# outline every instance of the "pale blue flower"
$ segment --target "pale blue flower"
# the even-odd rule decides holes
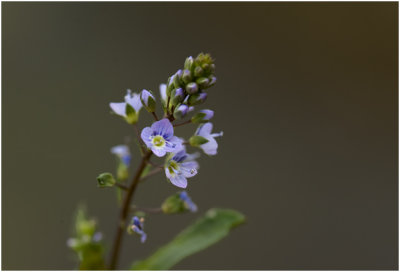
[[[136,93],[132,93],[128,88],[125,98],[125,102],[115,103],[113,102],[109,104],[111,108],[116,114],[121,116],[123,117],[127,117],[126,111],[126,107],[128,103],[135,111],[135,112],[139,112],[142,107],[142,103],[140,99],[140,95]]]
[[[162,157],[168,152],[174,153],[182,149],[182,140],[175,136],[174,135],[174,131],[172,125],[168,119],[165,118],[152,124],[152,126],[144,128],[141,133],[141,137],[148,148],[151,149],[154,154],[159,157]]]
[[[111,148],[111,153],[114,154],[121,159],[122,162],[127,166],[129,166],[131,161],[131,155],[129,147],[126,145],[119,145]]]
[[[179,195],[181,199],[184,203],[184,204],[187,208],[188,209],[192,212],[196,212],[197,210],[197,205],[193,202],[189,196],[186,191],[182,191]]]
[[[216,155],[217,153],[218,144],[216,140],[213,138],[218,137],[223,135],[223,132],[210,134],[212,130],[213,126],[212,123],[206,123],[199,126],[195,134],[196,135],[201,136],[207,139],[209,141],[208,142],[202,145],[200,145],[200,147],[206,154],[211,155]]]
[[[132,219],[132,222],[130,227],[132,231],[133,231],[139,235],[141,236],[141,242],[143,243],[146,241],[147,237],[147,236],[143,229],[144,227],[144,223],[143,225],[144,219],[142,218],[140,219],[136,216],[135,215]]]
[[[197,154],[187,154],[185,149],[183,148],[171,157],[166,163],[164,167],[166,176],[171,182],[174,185],[181,188],[187,188],[187,178],[192,177],[196,175],[199,168],[199,164],[194,160],[197,156]]]

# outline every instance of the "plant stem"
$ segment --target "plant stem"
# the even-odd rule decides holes
[[[121,183],[115,183],[115,186],[120,188],[124,190],[128,190],[128,187],[125,185]]]
[[[148,213],[162,213],[162,208],[158,207],[157,208],[153,208],[139,207],[134,206],[131,208],[131,212],[132,210],[133,212],[138,211]]]
[[[129,187],[124,199],[123,206],[121,210],[120,217],[117,227],[117,230],[112,251],[110,266],[110,270],[115,270],[117,266],[123,235],[124,234],[127,217],[129,213],[130,207],[130,203],[132,199],[134,193],[139,182],[144,169],[149,159],[153,153],[151,151],[147,151],[142,158],[142,160],[138,168],[131,184]]]
[[[152,114],[156,121],[158,121],[159,120],[157,114],[154,112],[152,112]]]
[[[176,127],[191,123],[191,119],[188,120],[184,122],[173,125],[173,127]]]
[[[156,168],[151,171],[146,175],[140,179],[140,183],[141,182],[154,175],[158,173],[164,169],[163,167],[159,168]]]

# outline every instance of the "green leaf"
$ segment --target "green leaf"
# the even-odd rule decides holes
[[[205,215],[192,225],[179,234],[168,244],[160,248],[151,256],[144,260],[140,261],[134,263],[131,269],[136,270],[166,270],[171,268],[185,258],[202,250],[203,250],[217,242],[229,234],[229,232],[232,228],[244,223],[245,219],[244,215],[234,210],[222,209],[210,209]]]

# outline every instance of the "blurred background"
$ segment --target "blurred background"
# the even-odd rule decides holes
[[[218,244],[181,262],[175,269],[376,269],[397,269],[398,247],[397,119],[398,83],[398,4],[393,2],[379,3],[106,3],[3,3],[2,8],[2,248],[2,269],[72,269],[76,267],[76,257],[65,243],[72,234],[73,218],[78,203],[86,203],[91,216],[97,218],[109,248],[113,238],[118,214],[115,191],[97,188],[96,177],[100,172],[115,170],[115,159],[110,153],[110,147],[134,138],[134,131],[123,120],[110,114],[108,103],[122,101],[128,87],[137,92],[145,88],[158,93],[158,86],[179,69],[187,56],[209,51],[216,60],[218,82],[209,92],[208,100],[202,107],[215,110],[214,130],[223,132],[217,156],[200,158],[200,173],[190,180],[188,191],[200,208],[199,213],[182,216],[154,215],[146,220],[148,240],[143,246],[136,237],[125,237],[120,268],[127,268],[134,259],[142,259],[167,242],[210,207],[234,208],[246,214],[247,222]],[[137,205],[155,207],[176,190],[161,174],[140,186],[135,197]],[[178,134],[190,136],[195,127],[176,128]],[[152,121],[151,116],[142,111],[140,128]],[[140,161],[136,155],[133,166]]]

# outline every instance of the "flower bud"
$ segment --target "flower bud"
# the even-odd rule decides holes
[[[215,84],[217,80],[218,79],[214,76],[212,76],[208,79],[210,80],[209,83],[208,87],[210,87],[214,85],[215,85]]]
[[[182,81],[186,84],[190,82],[191,82],[192,78],[191,73],[189,70],[185,69],[183,72],[182,77]]]
[[[184,117],[188,113],[189,109],[188,105],[182,104],[176,108],[174,112],[174,118],[176,119],[180,119]]]
[[[194,106],[192,105],[197,105],[202,103],[206,100],[207,96],[207,94],[205,93],[197,93],[190,96],[188,100],[188,104]]]
[[[154,112],[156,104],[155,99],[151,92],[148,91],[144,89],[141,93],[140,98],[143,105],[149,113],[150,112]]]
[[[186,85],[186,92],[189,94],[194,94],[199,91],[197,90],[199,89],[197,84],[194,82],[192,82]]]
[[[203,123],[207,122],[213,117],[214,113],[214,111],[206,109],[205,110],[201,110],[191,118],[192,123]]]
[[[209,79],[204,77],[200,77],[202,78],[198,78],[196,81],[196,82],[201,89],[204,89],[208,87],[209,85]]]
[[[204,144],[208,142],[209,141],[205,138],[201,136],[195,135],[193,136],[189,139],[189,144],[194,147],[199,147],[199,146]]]
[[[168,78],[167,86],[166,91],[166,95],[169,96],[170,96],[171,92],[174,88],[174,84],[173,84],[175,76],[175,73],[174,75]]]
[[[104,188],[105,187],[111,187],[115,185],[116,181],[112,174],[110,173],[101,173],[97,178],[98,183],[98,187]]]
[[[184,90],[181,88],[177,88],[179,89],[174,89],[171,93],[171,104],[175,106],[184,100],[185,96]]]
[[[184,68],[188,70],[191,70],[193,66],[194,60],[192,56],[191,56],[187,58],[186,59],[184,64]]]
[[[173,79],[173,83],[175,88],[179,88],[181,84],[181,78],[183,73],[182,70],[178,70],[175,75]]]
[[[199,77],[202,76],[203,72],[203,69],[199,66],[197,66],[194,71],[194,75],[195,77]]]
[[[197,207],[185,191],[181,191],[183,192],[176,193],[165,200],[161,207],[163,212],[167,214],[181,213],[184,212],[188,211],[195,212],[197,211]]]

